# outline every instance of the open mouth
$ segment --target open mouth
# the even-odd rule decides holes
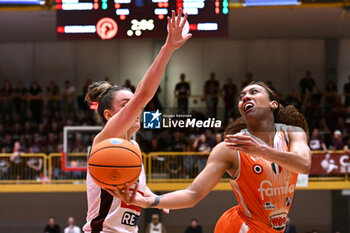
[[[247,112],[254,107],[254,104],[250,102],[249,102],[244,105],[244,109],[243,109],[245,113]]]

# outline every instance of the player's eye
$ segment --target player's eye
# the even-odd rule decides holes
[[[255,89],[254,88],[251,92],[251,94],[255,94],[259,92]]]

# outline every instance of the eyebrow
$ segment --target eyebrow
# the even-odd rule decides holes
[[[256,87],[252,87],[248,89],[249,90],[243,91],[240,93],[242,94],[246,92],[248,92],[254,89],[258,89]]]

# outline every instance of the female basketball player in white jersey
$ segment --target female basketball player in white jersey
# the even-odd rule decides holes
[[[180,9],[177,17],[175,17],[175,12],[172,10],[172,17],[168,18],[169,30],[167,38],[157,57],[145,75],[140,82],[134,95],[129,89],[111,85],[107,82],[95,82],[89,86],[86,98],[88,102],[98,102],[97,114],[104,127],[102,130],[94,139],[92,147],[105,139],[115,137],[131,140],[132,135],[136,133],[139,128],[139,116],[146,105],[151,99],[155,93],[160,83],[162,75],[169,60],[174,51],[182,46],[191,36],[191,33],[183,37],[182,30],[186,22],[187,14],[181,21],[182,10]],[[137,224],[140,213],[140,208],[129,205],[117,198],[112,196],[109,192],[98,187],[87,174],[87,185],[88,209],[87,222],[83,228],[84,232],[95,233],[111,233],[138,232]],[[138,187],[131,187],[141,195],[148,197],[155,195],[146,187],[145,174],[143,169],[139,178]]]
[[[205,168],[187,189],[168,193],[162,196],[143,197],[138,194],[130,199],[128,191],[122,192],[118,191],[115,195],[130,202],[142,207],[150,207],[175,209],[192,207],[208,194],[217,184],[226,171],[232,178],[231,184],[235,192],[239,205],[230,209],[222,215],[215,228],[215,233],[280,233],[284,231],[287,215],[291,206],[298,173],[308,173],[311,162],[311,153],[307,143],[306,133],[308,129],[307,124],[303,116],[292,106],[283,107],[279,105],[276,94],[265,84],[261,82],[254,82],[242,89],[238,105],[239,111],[242,117],[236,121],[227,129],[225,141],[217,145],[211,153]]]

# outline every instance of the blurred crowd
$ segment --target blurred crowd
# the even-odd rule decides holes
[[[63,126],[86,125],[98,125],[93,111],[85,102],[85,95],[92,80],[87,80],[79,93],[69,79],[60,84],[52,80],[45,89],[40,83],[33,81],[29,87],[24,86],[21,82],[12,82],[5,79],[0,90],[0,153],[14,153],[10,160],[15,163],[21,153],[62,153],[63,135]],[[255,79],[253,73],[247,73],[243,83],[239,84],[229,77],[222,85],[213,71],[203,85],[203,92],[200,96],[205,103],[206,108],[202,110],[190,107],[189,102],[192,96],[190,81],[186,81],[186,74],[181,74],[178,82],[174,87],[174,97],[177,102],[176,113],[191,114],[193,118],[206,120],[210,117],[216,118],[220,115],[223,122],[222,127],[218,129],[208,128],[181,128],[161,129],[153,130],[141,128],[137,135],[137,139],[145,153],[154,151],[199,152],[210,152],[215,145],[223,140],[223,134],[225,127],[231,123],[238,117],[237,104],[240,89]],[[347,83],[340,89],[333,80],[328,81],[324,90],[320,89],[316,79],[310,71],[306,71],[304,77],[300,78],[299,85],[291,89],[291,93],[283,93],[276,88],[271,81],[267,81],[268,86],[277,93],[283,105],[293,105],[303,113],[308,122],[310,130],[310,148],[314,150],[321,150],[325,152],[329,150],[344,150],[349,153],[350,119],[350,75]],[[92,137],[87,137],[82,134],[77,133],[70,137],[68,148],[69,152],[87,152],[86,148],[91,145]],[[184,158],[182,170],[189,170],[195,167],[200,171],[205,165],[205,160],[189,158]],[[164,109],[158,96],[161,90],[159,89],[157,93],[147,106],[146,110]],[[170,173],[177,177],[178,164],[170,162],[167,166]],[[29,168],[40,167],[42,162],[38,159],[27,163]],[[127,79],[123,85],[135,92],[135,86]],[[0,161],[0,170],[9,167],[8,163]],[[221,97],[224,107],[217,108]]]

